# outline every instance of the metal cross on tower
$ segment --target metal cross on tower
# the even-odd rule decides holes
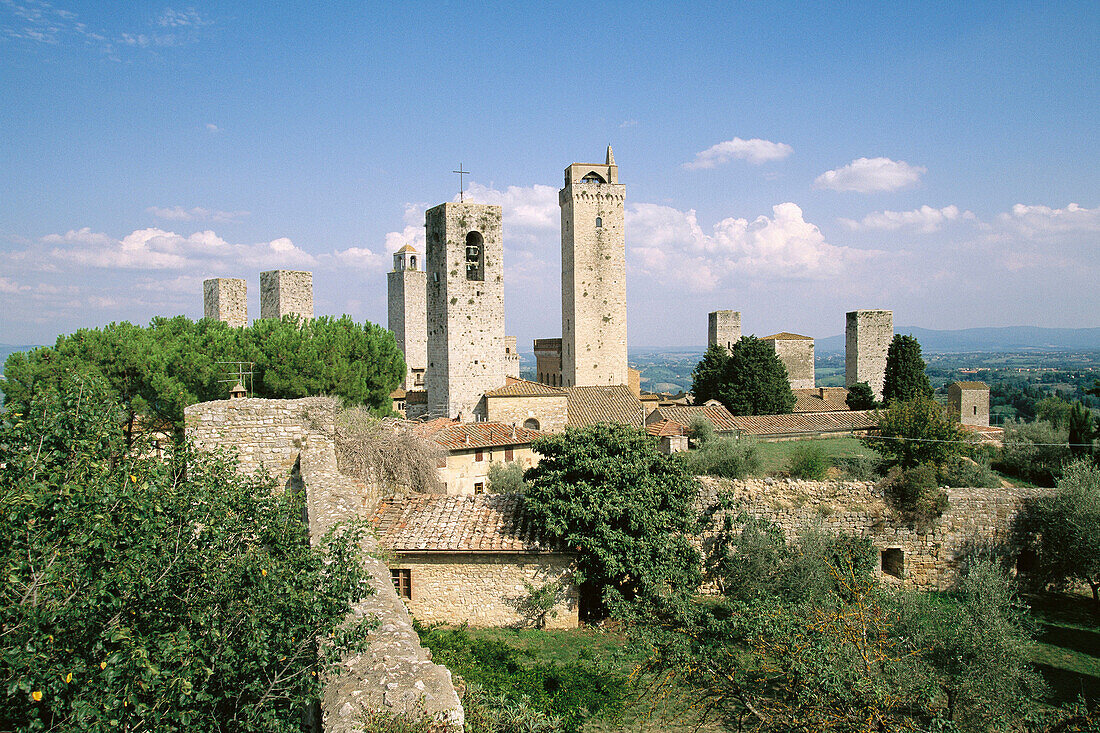
[[[460,202],[464,201],[464,193],[463,176],[470,173],[469,171],[464,171],[461,162],[458,170],[453,170],[452,173],[458,174],[460,178]]]

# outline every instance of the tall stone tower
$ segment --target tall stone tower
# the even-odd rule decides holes
[[[878,400],[882,399],[887,353],[893,334],[892,310],[858,310],[846,313],[846,340],[845,381],[848,388],[859,382],[867,382]]]
[[[440,205],[426,211],[427,273],[427,363],[426,381],[429,414],[471,420],[484,416],[483,394],[505,384],[505,357],[502,214],[499,206],[453,202]]]
[[[560,191],[562,250],[562,375],[563,387],[628,384],[624,206],[626,187],[618,182],[618,169],[609,145],[604,164],[573,164],[565,170],[565,186]]]
[[[232,327],[243,327],[248,325],[247,306],[247,284],[244,279],[222,278],[212,278],[203,281],[204,301],[204,317],[210,319],[224,321]]]
[[[274,270],[261,272],[260,277],[260,302],[261,318],[280,318],[288,314],[296,314],[307,320],[314,316],[313,303],[312,273],[307,271]]]
[[[387,274],[388,296],[388,328],[395,336],[398,345],[404,355],[407,367],[404,387],[409,390],[422,389],[424,385],[425,372],[427,364],[427,310],[426,289],[427,277],[422,259],[412,245],[405,245],[394,254],[393,270]]]
[[[723,310],[708,313],[708,347],[716,344],[726,347],[729,351],[741,338],[741,313],[737,311]]]

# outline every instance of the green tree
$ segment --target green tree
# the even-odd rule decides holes
[[[922,463],[939,465],[952,456],[966,454],[969,449],[965,434],[956,420],[949,416],[944,407],[927,396],[922,394],[908,400],[893,402],[884,410],[877,413],[879,425],[879,435],[865,437],[863,441],[865,445],[878,451],[889,463],[907,469]]]
[[[708,348],[703,357],[692,372],[692,390],[694,404],[703,404],[712,399],[718,399],[718,394],[729,357],[729,351],[723,346],[712,344]]]
[[[1028,505],[1024,514],[1018,521],[1018,527],[1023,543],[1035,551],[1038,558],[1037,577],[1044,583],[1062,584],[1068,581],[1080,581],[1088,584],[1092,590],[1094,600],[1100,605],[1100,469],[1087,460],[1078,460],[1066,465],[1055,494],[1034,499]]]
[[[578,551],[577,580],[603,589],[602,598],[612,612],[628,612],[624,603],[650,607],[688,598],[700,583],[700,559],[688,536],[694,525],[693,505],[699,488],[677,460],[658,451],[656,443],[643,431],[621,425],[599,424],[536,440],[531,447],[543,456],[538,464],[526,472],[526,504],[531,517],[546,538]]]
[[[1072,455],[1079,457],[1093,455],[1092,443],[1095,433],[1092,412],[1079,402],[1074,404],[1069,414],[1067,422],[1068,432],[1068,441]]]
[[[239,475],[235,465],[215,456],[183,451],[164,461],[151,457],[138,443],[129,451],[120,427],[127,408],[116,403],[110,390],[92,380],[39,395],[26,413],[9,409],[0,428],[0,564],[5,575],[0,587],[0,730],[54,730],[299,731],[305,706],[319,697],[321,681],[333,656],[360,645],[368,626],[342,624],[368,579],[359,547],[361,529],[335,530],[312,548],[302,521],[302,498],[277,490],[273,480]]]
[[[792,412],[796,399],[790,387],[786,369],[773,350],[763,341],[752,336],[746,336],[735,344],[722,372],[722,380],[717,391],[717,397],[734,415],[786,414]]]
[[[852,410],[868,410],[876,407],[876,403],[873,391],[868,382],[857,382],[848,388],[848,393],[845,399],[847,406]]]
[[[1057,429],[1048,422],[1039,421],[1031,423],[1008,422],[1005,426],[1004,446],[996,466],[1004,472],[1042,486],[1053,486],[1062,473],[1062,466],[1071,458],[1067,429]]]
[[[1057,396],[1051,396],[1038,401],[1035,406],[1036,419],[1048,422],[1056,428],[1064,429],[1068,428],[1070,414],[1073,408],[1071,403]]]
[[[925,370],[926,365],[923,359],[919,342],[913,336],[896,334],[888,349],[883,390],[883,400],[887,403],[910,400],[917,396],[932,397],[933,390]]]

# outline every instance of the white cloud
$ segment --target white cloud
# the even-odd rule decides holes
[[[694,210],[684,211],[656,204],[634,204],[627,211],[627,239],[632,262],[645,274],[664,280],[675,279],[678,285],[697,292],[712,291],[725,282],[732,286],[737,275],[778,279],[828,279],[840,275],[846,266],[867,260],[879,254],[876,250],[862,250],[828,244],[818,226],[804,220],[803,212],[796,204],[788,202],[772,206],[772,217],[760,216],[751,222],[743,218],[731,217],[718,221],[709,234],[700,227]]]
[[[635,127],[639,124],[637,119],[629,119],[624,121],[619,125],[620,129],[623,129],[631,127]]]
[[[189,9],[182,11],[178,11],[168,7],[157,19],[157,25],[161,27],[171,28],[188,27],[197,27],[209,24],[193,9]]]
[[[406,244],[410,244],[420,252],[425,252],[424,212],[428,206],[423,203],[405,203],[403,218],[404,226],[402,230],[390,232],[385,235],[384,242],[385,251],[389,253],[395,252]]]
[[[207,123],[205,126],[206,130],[212,134],[220,132],[220,128],[216,125],[212,123]]]
[[[814,183],[815,188],[842,191],[852,191],[863,193],[894,191],[917,184],[927,169],[920,166],[911,166],[903,161],[894,161],[888,158],[879,157],[871,159],[859,158],[840,168],[827,171],[819,176]]]
[[[977,219],[971,211],[960,211],[957,206],[951,205],[938,209],[923,204],[919,209],[900,212],[886,210],[868,214],[859,221],[843,218],[838,220],[852,231],[865,230],[892,231],[907,228],[914,229],[923,233],[930,233],[940,230],[946,223],[963,220],[972,221]]]
[[[28,291],[31,289],[29,286],[21,285],[17,282],[9,278],[4,277],[0,277],[0,293],[7,294],[15,294]]]
[[[501,205],[504,213],[504,224],[506,228],[546,230],[557,229],[560,225],[560,210],[558,200],[558,189],[551,186],[537,184],[527,187],[509,186],[504,192],[473,182],[465,193],[467,199],[481,203]]]
[[[753,164],[760,164],[788,157],[794,151],[790,145],[756,138],[745,140],[735,136],[732,140],[718,143],[703,151],[697,153],[694,160],[683,164],[685,169],[710,169],[734,159],[741,159]]]
[[[204,220],[222,223],[238,221],[250,215],[249,211],[225,211],[209,209],[201,207],[194,207],[188,210],[178,205],[171,207],[158,207],[154,206],[146,208],[147,212],[158,218],[173,221],[187,221]]]
[[[1100,207],[1090,209],[1082,207],[1075,203],[1070,203],[1063,209],[1057,209],[1046,206],[1017,204],[1013,206],[1012,211],[1000,215],[999,219],[1006,226],[1016,231],[1033,236],[1067,233],[1100,231]]]

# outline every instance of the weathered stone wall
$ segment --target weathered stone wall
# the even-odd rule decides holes
[[[959,417],[961,424],[976,426],[989,426],[990,409],[990,391],[988,387],[982,388],[962,388],[956,383],[949,385],[948,396],[953,414]]]
[[[247,305],[247,283],[244,279],[223,278],[204,279],[204,318],[223,321],[234,328],[248,326]]]
[[[495,396],[486,398],[487,421],[524,426],[526,420],[534,418],[539,424],[536,429],[548,432],[563,432],[568,422],[568,395],[563,395],[525,396]]]
[[[881,554],[876,573],[885,580],[923,589],[944,589],[956,578],[958,566],[968,549],[979,545],[1004,543],[1009,540],[1012,522],[1025,500],[1050,490],[1009,488],[970,488],[948,489],[949,506],[944,515],[923,528],[917,528],[903,521],[887,508],[881,491],[873,483],[853,482],[818,482],[783,479],[760,479],[733,481],[702,477],[701,509],[712,505],[718,493],[730,493],[748,514],[777,523],[790,537],[817,522],[830,531],[869,538]],[[882,552],[901,549],[899,578],[883,572],[883,558],[889,568],[892,557],[882,558]]]
[[[572,165],[567,171],[567,184],[559,193],[561,214],[562,259],[562,386],[624,385],[628,383],[625,242],[624,206],[625,202],[625,186],[617,182],[617,166],[611,165]],[[582,170],[592,169],[607,182],[587,182],[574,176],[583,175]]]
[[[530,619],[517,611],[517,602],[528,595],[524,581],[538,587],[546,583],[560,580],[564,582],[563,591],[554,609],[557,615],[547,619],[547,628],[574,628],[579,625],[577,588],[571,581],[570,565],[573,558],[567,555],[444,553],[400,553],[390,567],[410,570],[412,598],[405,601],[413,615],[422,622],[455,624],[464,623],[479,627],[530,625]]]
[[[517,346],[517,337],[513,336],[505,336],[505,376],[520,379],[520,357]]]
[[[506,461],[506,449],[501,447],[482,450],[482,460],[478,462],[476,450],[452,451],[446,458],[446,466],[437,468],[439,479],[445,486],[445,493],[449,495],[472,496],[476,494],[476,484],[481,483],[484,491],[488,489],[488,476],[489,466],[494,462],[519,462],[525,470],[537,464],[540,459],[540,454],[534,452],[527,446],[518,446],[513,449],[513,461]]]
[[[305,319],[312,319],[314,315],[312,279],[312,273],[307,271],[275,270],[260,272],[260,318],[278,318],[288,314],[296,314]]]
[[[426,297],[427,273],[421,270],[404,269],[400,271],[393,271],[387,274],[388,316],[388,328],[394,335],[406,361],[406,376],[403,384],[408,390],[419,386],[415,373],[418,369],[421,381],[427,365],[427,302]]]
[[[770,339],[765,342],[770,344],[779,359],[787,369],[789,383],[792,389],[814,388],[815,384],[814,339]]]
[[[471,421],[485,408],[480,403],[483,393],[505,385],[505,366],[502,215],[501,206],[467,203],[443,203],[425,212],[428,272],[427,293],[427,349],[428,365],[426,376],[429,414]],[[473,232],[481,234],[483,253],[482,279],[467,279],[467,235]]]
[[[240,455],[242,470],[249,471],[264,467],[278,480],[305,491],[311,542],[316,543],[333,524],[362,516],[373,508],[380,497],[377,488],[345,475],[338,470],[333,438],[336,401],[329,398],[306,398],[295,400],[246,399],[203,403],[185,408],[187,435],[199,447],[209,450],[228,449]],[[462,729],[463,712],[448,669],[431,662],[431,653],[420,645],[408,612],[394,590],[388,569],[380,559],[367,558],[373,592],[354,605],[348,621],[377,616],[380,625],[371,633],[366,650],[342,660],[339,672],[325,682],[322,704],[322,722],[325,733],[355,733],[362,730],[361,722],[370,710],[433,716],[449,729]],[[363,545],[368,552],[375,549],[373,537]]]
[[[562,386],[562,339],[558,338],[551,339],[533,339],[533,347],[536,357],[536,381],[552,386],[558,387]]]
[[[726,347],[729,351],[740,339],[742,334],[741,323],[741,312],[728,310],[722,310],[708,313],[708,346],[717,344]]]
[[[887,352],[894,335],[893,330],[892,311],[884,310],[858,310],[846,313],[846,349],[845,370],[846,386],[850,387],[859,382],[868,382],[877,399],[881,400],[885,373]]]

